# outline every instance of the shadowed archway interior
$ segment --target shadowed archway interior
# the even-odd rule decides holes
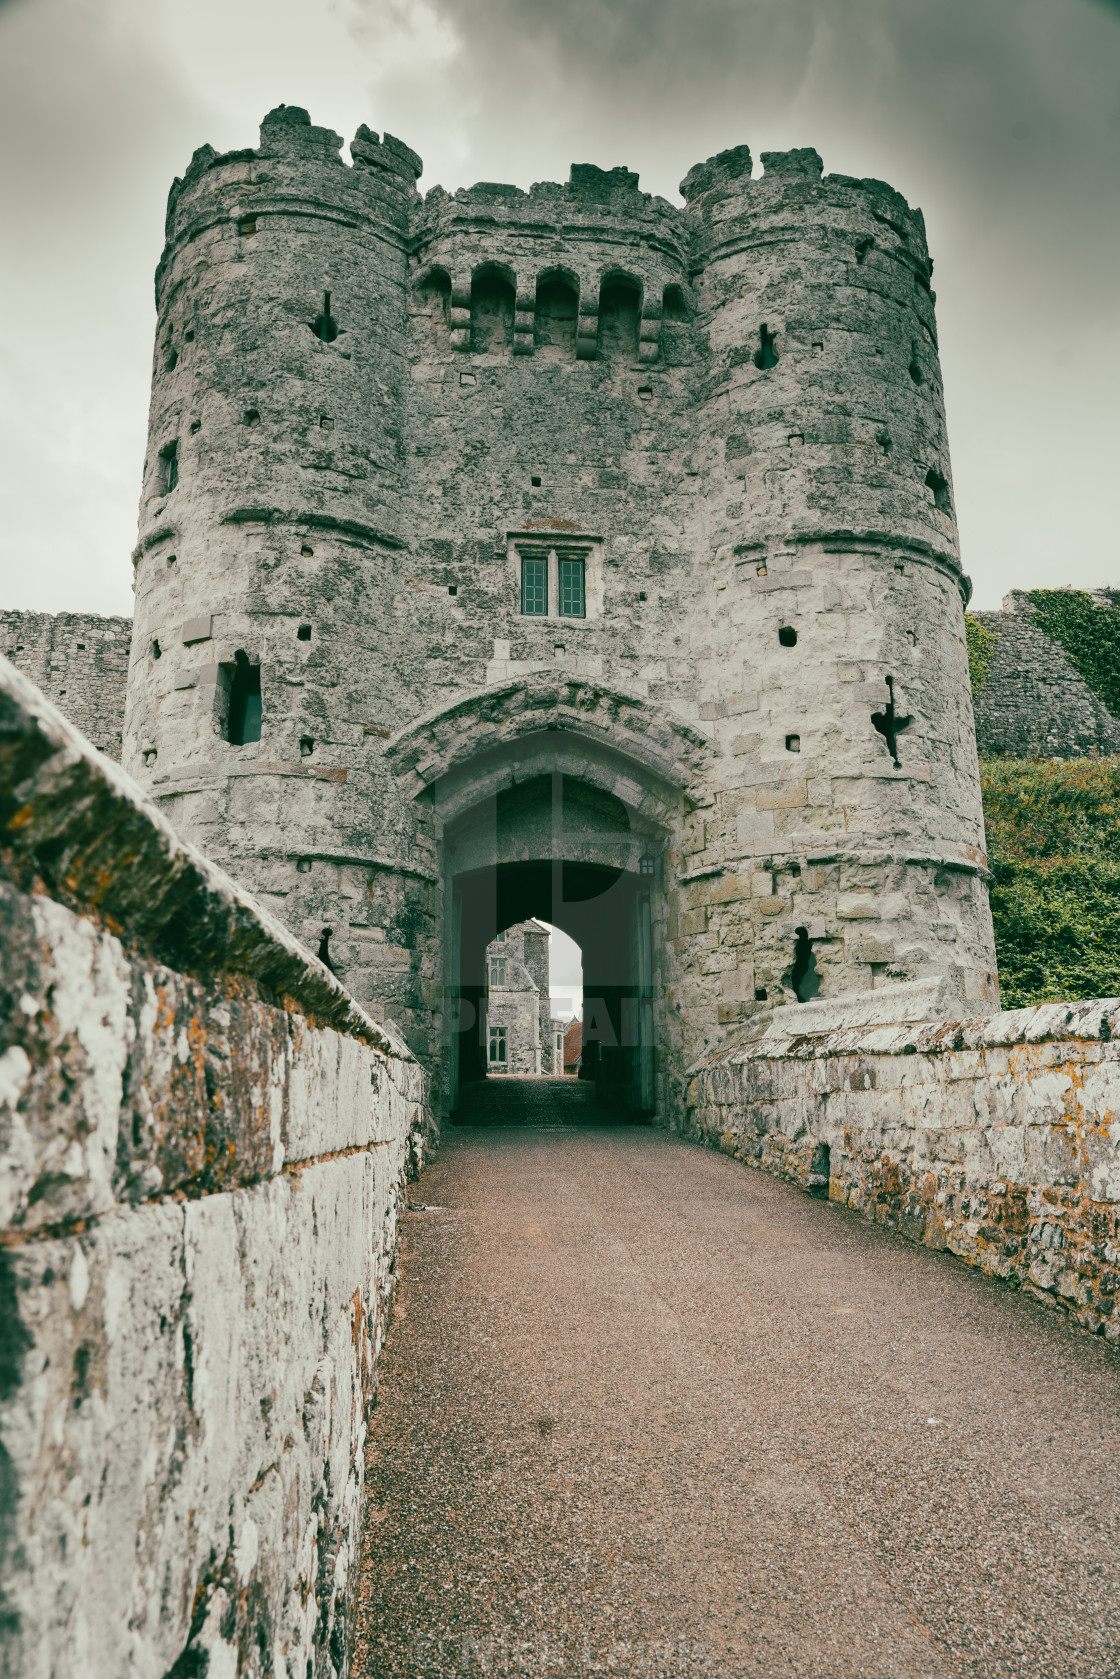
[[[486,1077],[483,1041],[486,947],[501,929],[533,917],[563,929],[582,949],[584,978],[582,1078],[594,1081],[601,1099],[628,1112],[647,1113],[655,1107],[656,1050],[655,947],[658,936],[658,838],[653,832],[635,828],[633,814],[618,797],[562,773],[532,776],[482,801],[461,817],[447,837],[451,917],[451,1089],[453,1110],[464,1085]]]

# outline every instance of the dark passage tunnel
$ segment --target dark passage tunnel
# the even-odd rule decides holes
[[[579,1077],[594,1080],[602,1100],[627,1110],[642,1112],[652,1108],[652,988],[649,981],[649,878],[622,869],[580,862],[531,861],[500,864],[461,875],[454,881],[460,932],[460,970],[456,1036],[459,1086],[486,1077],[485,1051],[479,1027],[484,1015],[486,947],[503,928],[533,917],[560,927],[581,947],[584,967],[583,1058]]]
[[[629,812],[619,799],[564,775],[531,777],[472,810],[452,848],[459,865],[487,858],[483,865],[452,870],[452,1110],[463,1087],[486,1077],[486,1057],[482,1034],[486,990],[485,949],[502,929],[532,918],[558,926],[581,947],[583,963],[583,1051],[580,1078],[593,1080],[601,1101],[626,1112],[647,1113],[654,1109],[653,893],[656,885],[655,841],[632,830]]]

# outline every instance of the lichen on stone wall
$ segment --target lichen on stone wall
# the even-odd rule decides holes
[[[1080,1326],[1120,1344],[1120,1044],[1120,1000],[1110,999],[1005,1012],[985,1020],[840,1030],[797,1037],[796,1021],[749,1046],[716,1054],[696,1069],[688,1096],[692,1133],[722,1151],[841,1204],[917,1243],[948,1252],[1067,1314]]]
[[[0,1469],[4,1475],[0,1535],[0,1670],[31,1679],[74,1673],[345,1675],[369,1413],[391,1304],[404,1184],[419,1166],[427,1133],[425,1075],[397,1039],[362,1015],[334,978],[218,870],[177,840],[136,786],[92,750],[25,678],[0,659]]]

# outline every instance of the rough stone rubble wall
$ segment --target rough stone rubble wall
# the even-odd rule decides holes
[[[1120,1340],[1120,1043],[1120,1000],[1110,999],[1005,1012],[984,1020],[850,1029],[813,1037],[775,1037],[716,1055],[696,1070],[688,1093],[691,1132],[733,1156],[857,1209],[863,1216],[1014,1283],[1112,1341]]]
[[[1012,591],[1004,600],[1003,611],[973,613],[977,621],[996,636],[986,676],[974,700],[977,747],[981,757],[1048,757],[1064,759],[1120,752],[1120,723],[1072,665],[1064,649],[1032,622],[1032,606],[1025,591]],[[1098,605],[1115,607],[1115,598],[1110,590],[1093,594]]]
[[[422,1146],[425,1079],[406,1049],[360,1013],[335,979],[221,874],[176,839],[127,778],[97,758],[21,675],[0,660],[0,1345],[0,1672],[35,1679],[58,1675],[257,1674],[323,1676],[346,1672],[350,1586],[357,1550],[366,1424],[390,1302],[403,1183]]]
[[[126,689],[132,630],[132,619],[71,613],[54,614],[11,610],[0,612],[0,653],[31,678],[98,750],[119,762],[121,756]]]

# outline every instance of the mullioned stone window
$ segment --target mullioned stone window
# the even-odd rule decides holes
[[[521,615],[533,617],[553,617],[582,620],[587,618],[589,589],[588,566],[593,552],[588,544],[548,545],[515,543],[520,560],[520,583]]]

